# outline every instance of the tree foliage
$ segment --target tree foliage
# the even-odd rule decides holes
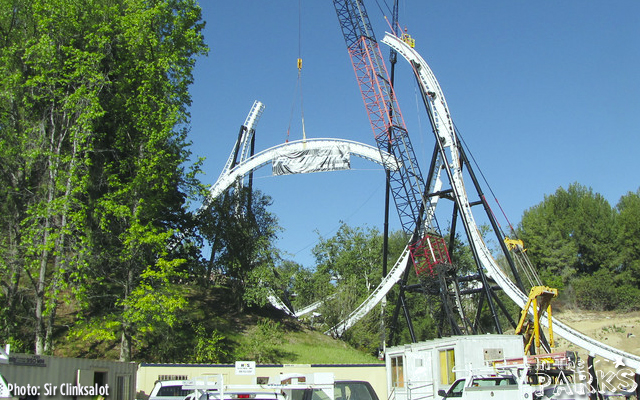
[[[575,293],[575,303],[581,307],[595,309],[632,309],[640,307],[638,286],[640,274],[638,260],[640,245],[639,227],[640,215],[640,200],[638,192],[631,192],[621,197],[615,209],[599,194],[575,182],[566,189],[559,188],[554,195],[545,196],[544,201],[525,212],[520,225],[520,232],[531,260],[538,268],[541,276],[546,284]]]
[[[216,267],[217,273],[225,276],[233,291],[237,306],[240,310],[246,305],[256,304],[263,305],[266,300],[269,288],[273,286],[274,273],[273,269],[279,257],[274,245],[278,230],[277,219],[266,209],[271,203],[271,198],[258,191],[252,191],[247,187],[239,187],[213,200],[208,206],[201,231],[205,238],[211,245],[210,267],[207,271],[207,280],[214,274],[212,267]]]
[[[617,274],[617,278],[620,282],[624,282],[635,287],[640,287],[640,189],[635,192],[630,192],[621,198],[616,208],[618,212],[617,223],[617,232],[618,254],[615,260],[615,266],[614,270]]]
[[[139,310],[152,304],[144,300],[148,290],[139,291],[153,273],[172,275],[171,269],[182,263],[167,254],[166,244],[173,231],[189,220],[183,207],[188,189],[197,183],[183,167],[188,157],[186,138],[187,109],[195,55],[205,53],[199,7],[191,0],[141,1],[17,0],[0,2],[0,68],[2,72],[0,113],[3,211],[1,249],[4,305],[2,312],[9,322],[2,333],[3,339],[13,341],[22,333],[14,318],[19,310],[26,317],[34,338],[21,344],[24,350],[32,345],[37,353],[51,352],[57,308],[70,295],[88,307],[95,306],[87,293],[100,292],[104,286],[110,299],[100,303],[117,314],[122,334],[121,359],[129,359],[136,324],[141,327]]]
[[[355,287],[364,289],[367,294],[376,287],[381,275],[382,238],[376,228],[367,228],[351,227],[343,222],[334,237],[327,239],[320,237],[319,242],[312,251],[316,259],[317,271],[330,276],[337,281],[351,277],[357,280]]]
[[[550,285],[561,288],[577,273],[590,275],[601,268],[612,268],[615,252],[615,212],[606,200],[601,195],[575,182],[566,189],[560,188],[552,195],[546,196],[544,201],[526,211],[522,218],[520,226],[520,235],[528,248],[528,253],[533,263],[540,269],[542,278]]]
[[[2,218],[3,230],[10,234],[2,236],[3,261],[1,266],[6,272],[6,315],[9,322],[3,335],[11,342],[19,333],[14,320],[16,303],[23,296],[30,298],[24,311],[32,315],[33,339],[23,344],[35,347],[36,353],[51,352],[53,328],[57,307],[70,282],[79,282],[87,263],[87,216],[86,201],[89,185],[90,155],[96,151],[92,136],[104,113],[99,97],[108,85],[108,79],[102,68],[108,39],[106,32],[90,29],[105,14],[106,7],[98,4],[85,10],[86,3],[78,1],[9,1],[1,3],[0,30],[2,43],[0,60],[2,73],[1,84],[0,126],[2,131],[2,165],[3,207],[7,214]]]

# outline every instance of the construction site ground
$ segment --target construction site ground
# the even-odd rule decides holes
[[[561,310],[554,310],[554,316],[564,323],[581,332],[601,342],[634,355],[640,355],[640,312],[600,312],[565,309]],[[617,364],[615,360],[607,360],[596,356],[595,363],[596,370],[600,371],[599,376],[601,388],[606,387],[611,393],[611,388],[615,388],[618,395],[610,398],[626,398],[620,395],[620,390],[629,390],[633,384],[634,370]],[[562,351],[566,350],[577,351],[580,358],[584,363],[587,359],[589,353],[561,337],[556,337],[556,351]],[[612,377],[608,379],[608,385],[602,386],[602,377]],[[627,378],[620,379],[622,370],[627,371]],[[582,364],[580,369],[584,370],[585,364]]]
[[[597,340],[616,348],[636,355],[640,355],[640,312],[598,312],[592,311],[570,310],[566,310],[559,311],[554,310],[554,316],[564,323]],[[559,337],[556,337],[556,347],[560,349],[580,351],[581,356],[585,356],[578,347]]]

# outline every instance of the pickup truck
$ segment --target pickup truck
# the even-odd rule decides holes
[[[533,400],[534,390],[529,384],[519,383],[515,376],[505,375],[497,376],[472,376],[456,380],[448,390],[439,390],[438,395],[444,399],[457,398],[468,400],[512,400],[516,399]]]
[[[240,400],[244,399],[251,400],[331,400],[329,395],[323,389],[288,389],[287,388],[270,391],[250,391],[244,390],[224,391],[224,398],[215,392],[209,392],[199,396],[195,393],[188,394],[183,400]],[[339,380],[334,382],[333,387],[334,400],[380,400],[369,382],[363,381]]]
[[[558,384],[547,386],[533,386],[520,380],[514,375],[498,375],[496,376],[473,376],[456,380],[448,390],[439,390],[438,395],[445,399],[455,398],[465,400],[510,400],[514,399],[527,400],[589,400],[589,392],[587,388],[584,384]]]
[[[204,376],[187,381],[181,381],[179,387],[175,387],[175,382],[168,383],[164,386],[188,392],[179,400],[333,400],[379,400],[371,384],[365,381],[349,380],[334,380],[333,373],[313,373],[306,375],[299,374],[281,375],[271,378],[268,382],[250,385],[224,385],[222,375]],[[161,397],[162,391],[154,398],[148,400],[178,400],[173,397]],[[166,389],[165,391],[176,396],[180,394]]]

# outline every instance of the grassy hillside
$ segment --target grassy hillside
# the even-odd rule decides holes
[[[284,355],[280,360],[280,363],[287,364],[320,364],[325,363],[329,364],[352,363],[375,363],[382,362],[371,355],[366,354],[348,346],[345,342],[334,339],[320,332],[304,328],[298,331],[293,331],[285,332],[280,348]]]
[[[149,332],[144,340],[137,342],[133,359],[139,362],[168,362],[229,363],[242,359],[253,360],[259,363],[295,364],[342,363],[371,363],[382,362],[373,356],[357,350],[340,340],[336,340],[313,328],[290,317],[284,313],[269,306],[242,310],[233,305],[231,294],[228,289],[221,287],[203,289],[186,285],[183,289],[189,305],[184,311],[177,325]],[[119,333],[115,332],[111,339],[82,338],[67,334],[78,322],[74,305],[65,305],[59,313],[64,326],[60,328],[60,334],[55,346],[55,356],[119,359]]]

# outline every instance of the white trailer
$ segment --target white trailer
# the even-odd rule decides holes
[[[68,358],[27,354],[11,353],[0,363],[0,375],[5,381],[10,392],[10,397],[33,400],[37,399],[58,400],[85,399],[97,399],[101,397],[110,400],[134,400],[135,396],[137,364],[103,360]]]
[[[470,371],[485,368],[490,365],[492,360],[498,360],[524,357],[524,349],[522,337],[513,335],[473,335],[469,336],[455,336],[417,343],[387,348],[385,352],[388,391],[390,400],[414,400],[438,398],[438,390],[447,390],[456,379],[468,376]]]

